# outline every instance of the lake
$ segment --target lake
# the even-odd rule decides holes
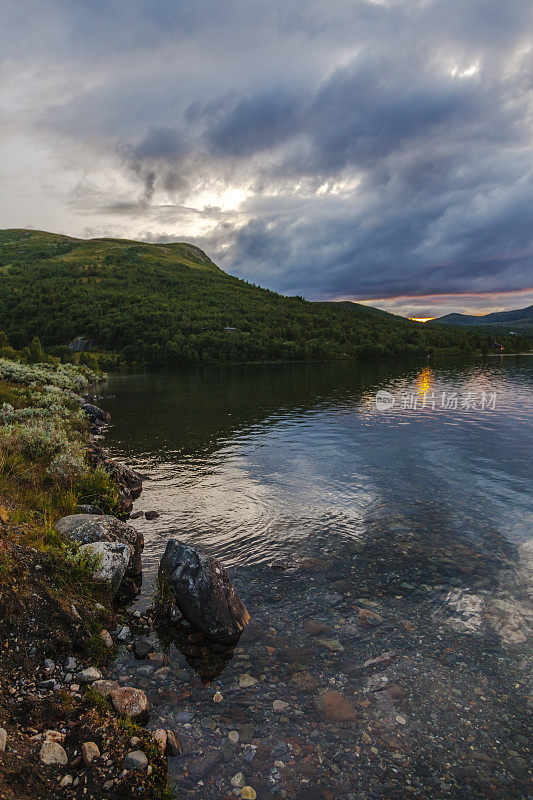
[[[98,402],[113,414],[105,446],[147,477],[135,509],[158,511],[158,519],[131,522],[145,534],[143,593],[135,606],[142,611],[150,604],[158,561],[173,535],[222,559],[251,613],[252,622],[234,652],[218,654],[188,643],[188,631],[172,637],[160,631],[151,636],[159,660],[137,661],[127,652],[117,660],[116,673],[148,691],[152,706],[151,726],[174,729],[182,742],[183,754],[170,762],[171,772],[187,796],[202,799],[240,796],[240,774],[259,796],[307,799],[437,797],[523,797],[527,771],[526,712],[532,521],[533,356],[497,356],[472,359],[355,365],[351,363],[208,366],[170,372],[111,375]],[[220,704],[212,702],[217,690],[224,696]]]

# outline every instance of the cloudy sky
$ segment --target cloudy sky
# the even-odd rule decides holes
[[[436,316],[450,311],[485,312],[533,304],[533,147],[532,142],[533,2],[525,0],[161,0],[4,0],[0,17],[0,182],[0,227],[34,227],[85,237],[116,236],[155,241],[191,241],[201,246],[228,272],[278,291],[314,299],[355,299],[411,316]]]

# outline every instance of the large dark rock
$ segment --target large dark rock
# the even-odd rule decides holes
[[[128,489],[133,500],[137,499],[140,495],[142,490],[142,480],[140,476],[137,472],[126,465],[110,459],[102,465],[118,482]]]
[[[170,539],[160,563],[161,574],[167,581],[171,590],[175,604],[187,619],[213,641],[229,644],[237,640],[246,626],[250,618],[247,610],[236,591],[224,567],[218,560],[174,539]]]
[[[130,545],[132,554],[126,574],[135,577],[142,569],[142,552],[144,545],[143,535],[133,527],[110,515],[84,514],[76,514],[61,518],[56,523],[56,528],[59,532],[82,545],[97,542],[121,542]]]
[[[90,420],[94,422],[105,423],[109,422],[111,418],[110,414],[104,410],[92,404],[88,403],[83,403],[81,407],[90,419]]]

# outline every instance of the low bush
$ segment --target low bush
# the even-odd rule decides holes
[[[10,535],[12,539],[46,553],[51,575],[57,586],[68,585],[89,590],[95,565],[85,558],[55,530],[55,523],[60,517],[73,513],[76,505],[82,503],[98,504],[107,513],[115,513],[118,507],[119,496],[117,487],[103,468],[92,469],[86,461],[86,444],[88,421],[74,393],[87,387],[98,376],[88,368],[62,364],[58,362],[30,364],[0,359],[0,506],[10,526],[0,526],[0,545]],[[0,577],[13,571],[9,557],[3,558],[0,553]],[[33,349],[34,357],[40,356],[37,344]]]

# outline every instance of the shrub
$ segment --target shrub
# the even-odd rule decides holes
[[[83,504],[95,504],[101,507],[105,513],[113,514],[116,513],[119,507],[119,497],[118,488],[109,475],[103,468],[99,466],[94,470],[89,468],[78,476],[74,482],[72,487],[73,491],[76,495],[78,503]]]
[[[43,363],[33,364],[24,364],[3,358],[0,361],[0,379],[28,385],[37,384],[47,385],[77,392],[85,390],[91,384],[102,378],[102,374],[85,367],[80,367],[70,364],[57,364],[52,365]]]

